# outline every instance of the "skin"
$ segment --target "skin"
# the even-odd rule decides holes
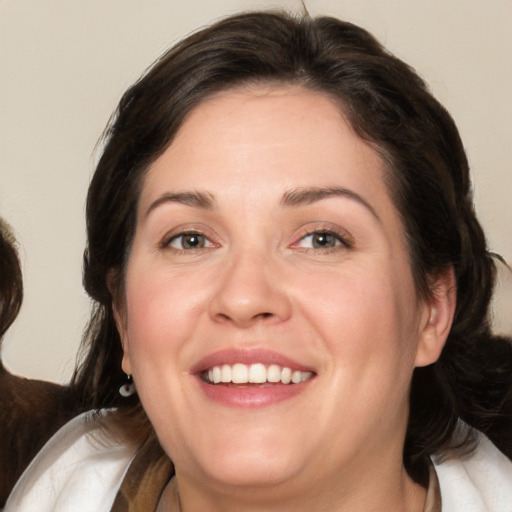
[[[408,410],[408,394],[413,367],[435,362],[443,346],[454,314],[453,279],[450,274],[437,278],[435,298],[427,301],[417,298],[402,223],[384,182],[384,166],[376,152],[353,132],[336,103],[327,96],[295,87],[264,88],[260,86],[223,92],[209,99],[190,113],[171,145],[151,167],[142,187],[135,235],[126,271],[125,300],[115,308],[124,348],[123,370],[133,375],[141,401],[165,450],[175,463],[182,511],[320,510],[325,511],[422,510],[426,491],[412,482],[401,465]],[[266,407],[240,409],[219,404],[206,397],[190,369],[205,356],[219,350],[233,348],[273,350],[313,370],[314,376],[295,397]],[[320,189],[347,189],[348,194],[303,194],[297,205],[284,200],[291,191]],[[212,204],[208,208],[196,202],[162,199],[166,194],[201,192]],[[170,486],[162,499],[161,510],[166,510],[176,491]],[[182,244],[193,240],[204,245],[198,249]],[[182,238],[190,230],[200,238]]]

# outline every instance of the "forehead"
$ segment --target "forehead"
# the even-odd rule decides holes
[[[320,185],[330,186],[342,179],[348,187],[382,188],[384,168],[381,158],[373,148],[356,134],[345,118],[339,102],[325,94],[294,86],[252,86],[223,91],[205,100],[189,113],[170,146],[151,166],[143,186],[143,196],[156,192],[156,188],[168,186],[178,188],[230,186],[244,186],[257,180],[278,181],[285,187]]]

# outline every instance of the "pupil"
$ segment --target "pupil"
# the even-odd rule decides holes
[[[333,235],[331,234],[321,233],[323,234],[316,234],[313,239],[313,245],[318,248],[333,247],[335,244],[335,240]]]
[[[183,247],[186,248],[200,248],[204,246],[204,242],[200,235],[191,234],[189,235],[185,235],[183,239]]]

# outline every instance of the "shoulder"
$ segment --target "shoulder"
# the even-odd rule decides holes
[[[512,461],[497,449],[489,439],[480,433],[478,447],[470,456],[463,458],[451,458],[439,463],[434,460],[434,465],[439,481],[443,506],[443,512],[458,512],[462,510],[466,512],[512,512]]]
[[[27,468],[16,485],[7,502],[4,512],[32,512],[36,510],[43,512],[57,510],[64,512],[77,512],[94,510],[98,512],[109,511],[125,473],[136,450],[135,446],[126,443],[113,441],[105,436],[99,420],[105,417],[106,412],[84,413],[75,418],[61,428],[47,443]]]

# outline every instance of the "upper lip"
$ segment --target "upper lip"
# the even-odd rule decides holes
[[[206,356],[191,367],[190,374],[199,374],[215,366],[220,366],[224,364],[232,365],[236,363],[240,363],[248,365],[258,363],[269,365],[274,364],[283,367],[288,367],[294,370],[299,370],[305,372],[314,372],[313,368],[300,363],[284,355],[272,350],[260,348],[230,348],[217,351]]]

